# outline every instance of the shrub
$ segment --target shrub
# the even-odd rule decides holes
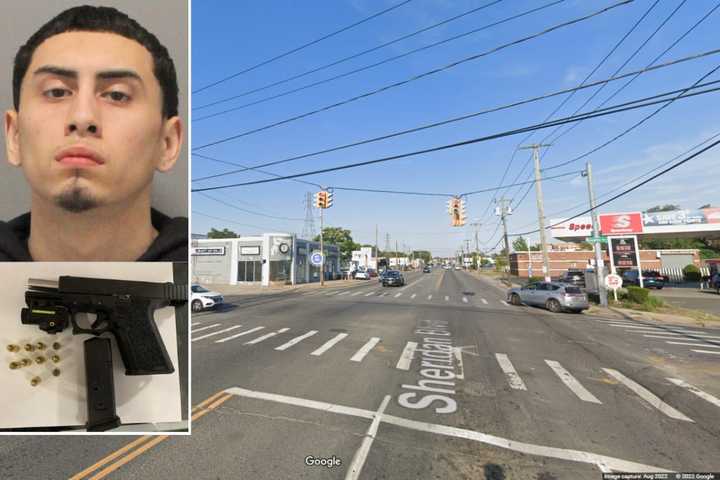
[[[685,281],[692,282],[697,281],[698,283],[701,279],[700,271],[694,264],[690,264],[683,268],[683,274]]]
[[[540,282],[544,280],[544,277],[532,276],[530,278],[529,276],[527,281],[528,285],[529,283]]]
[[[630,301],[635,303],[642,304],[646,303],[649,296],[649,289],[641,288],[637,286],[627,286],[627,297]]]

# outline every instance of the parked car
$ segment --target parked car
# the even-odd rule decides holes
[[[366,270],[369,275],[371,278],[378,277],[378,272],[374,269],[369,268]]]
[[[643,284],[644,288],[649,288],[662,289],[665,285],[665,281],[662,275],[654,271],[643,271]],[[623,284],[626,285],[640,285],[638,271],[636,270],[627,270],[622,274]]]
[[[206,309],[214,308],[224,303],[224,300],[222,294],[209,290],[198,284],[191,284],[191,306],[192,312],[200,312]]]
[[[429,266],[425,266],[423,269],[423,273],[431,273],[431,268]]]
[[[455,266],[455,270],[460,270],[462,269],[461,266],[457,265]]]
[[[509,289],[507,296],[508,302],[514,305],[519,305],[523,304],[543,307],[554,313],[565,311],[569,311],[577,313],[589,308],[589,304],[587,296],[579,287],[563,283],[553,282],[535,282],[522,287]]]
[[[400,271],[388,271],[385,275],[382,281],[382,287],[391,286],[405,286],[405,281],[404,277]]]
[[[366,280],[370,280],[370,273],[364,270],[357,270],[354,277],[355,279]]]
[[[585,273],[583,270],[575,269],[569,269],[559,280],[559,282],[568,284],[576,286],[583,288],[586,286],[585,281]]]

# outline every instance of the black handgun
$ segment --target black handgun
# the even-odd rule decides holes
[[[22,309],[21,320],[23,324],[36,325],[42,330],[51,334],[62,332],[71,322],[74,334],[84,333],[98,335],[106,332],[113,332],[120,351],[127,375],[173,374],[174,368],[153,318],[154,310],[167,306],[178,306],[188,301],[187,285],[65,276],[60,276],[58,282],[30,279],[25,296],[27,307]],[[83,328],[76,322],[75,315],[82,312],[95,314],[96,318],[89,328]]]

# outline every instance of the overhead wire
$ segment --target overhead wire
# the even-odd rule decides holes
[[[234,184],[191,189],[191,192],[205,191],[260,184],[342,170],[391,161],[464,146],[496,139],[566,123],[577,121],[581,118],[595,118],[654,105],[660,103],[675,101],[679,98],[688,98],[717,91],[720,87],[712,89],[707,89],[703,91],[687,93],[681,97],[657,100],[660,97],[666,96],[670,93],[660,94],[638,100],[627,102],[586,114],[563,118],[549,122],[542,123],[485,136],[401,154],[394,155],[366,161],[325,168],[276,178],[259,180]],[[717,83],[708,81],[707,85]],[[700,88],[696,86],[687,88]],[[652,98],[656,100],[646,101]]]
[[[226,206],[243,212],[258,216],[275,219],[289,221],[305,221],[305,218],[298,218],[279,216],[272,215],[263,213],[253,210],[245,209],[233,204],[217,198],[210,195],[206,193],[201,192],[200,195],[204,197]]]
[[[216,140],[193,148],[194,151],[217,145],[276,127],[348,104],[352,102],[390,90],[438,73],[443,72],[463,64],[492,54],[510,47],[548,34],[559,29],[585,21],[619,7],[629,4],[635,0],[621,0],[621,1],[589,14],[547,28],[541,31],[504,44],[483,52],[469,56],[446,65],[379,88],[332,104],[269,124]]]
[[[321,150],[273,161],[207,176],[193,178],[192,183],[225,176],[265,167],[281,164],[314,157],[380,141],[434,128],[496,112],[513,108],[583,89],[591,88],[603,84],[620,80],[639,73],[649,72],[714,55],[720,54],[720,49],[715,49],[668,61],[645,69],[638,70],[621,75],[549,93],[494,107],[452,118],[375,137],[333,147],[326,148]],[[194,157],[202,155],[193,151]]]
[[[325,35],[280,54],[249,67],[192,91],[191,93],[196,94],[201,92],[244,74],[288,56],[330,38],[392,11],[409,3],[414,0],[405,0],[394,5],[342,28]]]

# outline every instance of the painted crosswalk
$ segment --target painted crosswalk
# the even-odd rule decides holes
[[[352,300],[357,301],[364,299],[381,299],[384,301],[396,301],[408,303],[437,301],[450,304],[457,304],[470,307],[496,307],[500,305],[509,306],[504,300],[498,299],[489,299],[480,297],[472,298],[466,295],[437,295],[430,293],[425,293],[416,291],[412,291],[412,285],[406,285],[405,287],[401,287],[399,291],[383,287],[373,287],[369,290],[364,287],[344,290],[340,289],[327,292],[321,292],[322,295],[344,301]],[[318,292],[309,292],[305,295],[318,295]]]
[[[321,329],[299,330],[290,327],[276,328],[269,332],[265,325],[247,326],[216,323],[201,327],[203,334],[193,338],[194,343],[208,339],[207,345],[237,345],[243,348],[267,348],[277,352],[292,351],[316,360],[337,362],[340,352],[345,360],[361,366],[371,358],[382,358],[383,363],[394,366],[399,372],[411,372],[423,368],[417,352],[419,343],[409,341],[403,345],[381,348],[384,340],[378,336],[365,336],[356,332],[331,333]],[[570,399],[598,406],[589,408],[602,408],[603,403],[598,395],[605,388],[622,389],[671,419],[686,422],[696,422],[683,412],[686,402],[675,401],[675,406],[665,402],[663,398],[676,398],[663,392],[660,396],[641,381],[616,369],[597,367],[593,371],[583,370],[581,375],[573,371],[574,365],[562,365],[558,360],[544,359],[539,365],[522,360],[512,359],[510,353],[492,353],[495,361],[494,365],[512,395],[537,395],[538,382],[550,383],[553,390],[564,389]],[[700,400],[720,409],[720,399],[717,392],[709,392],[678,378],[666,378],[668,383],[691,393]],[[462,351],[458,348],[454,360],[457,364],[457,378],[471,379],[476,372],[477,365],[472,363],[469,367],[462,362]],[[606,398],[617,398],[617,391],[604,394]],[[608,381],[598,382],[597,375],[607,375]],[[531,384],[525,382],[522,375],[531,375]],[[394,351],[394,363],[387,357]],[[720,354],[720,350],[713,353]]]

